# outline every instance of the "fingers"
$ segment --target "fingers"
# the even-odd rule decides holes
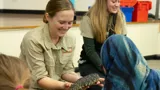
[[[102,83],[106,80],[103,78],[99,78],[99,80],[96,84],[102,87],[105,85],[103,84]]]
[[[99,78],[98,82],[95,84],[98,84],[103,83],[105,79],[103,78]]]
[[[97,83],[96,81],[96,85],[103,87],[104,86],[99,80]]]
[[[104,82],[105,79],[103,78],[99,78],[99,79],[100,82]]]
[[[105,85],[103,84],[98,84],[98,86],[103,87]]]
[[[81,89],[85,90],[89,88],[89,86],[85,86],[87,87],[84,87]]]
[[[72,84],[73,83],[65,82],[65,88],[70,88],[70,87]]]

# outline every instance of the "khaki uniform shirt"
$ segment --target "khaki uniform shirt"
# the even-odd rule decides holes
[[[48,27],[48,24],[44,24],[44,25],[28,32],[24,37],[24,38],[21,44],[21,51],[20,58],[21,58],[26,61],[29,67],[31,72],[32,78],[31,88],[34,90],[33,88],[40,88],[37,84],[37,80],[38,80],[44,77],[49,77],[55,80],[61,80],[61,78],[62,74],[74,72],[74,68],[72,60],[75,47],[75,43],[76,43],[75,39],[71,33],[67,32],[65,36],[61,38],[57,45],[54,45],[51,40]]]
[[[91,26],[91,22],[89,17],[87,16],[83,16],[83,20],[82,18],[80,25],[81,35],[88,38],[94,38],[94,34]],[[123,15],[123,19],[125,23],[123,24],[122,29],[122,34],[125,34],[123,35],[127,34],[126,25],[125,15],[124,17]]]

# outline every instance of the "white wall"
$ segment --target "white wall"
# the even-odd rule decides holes
[[[4,8],[3,7],[3,0],[0,0],[0,9]]]
[[[128,24],[127,26],[128,32],[127,36],[131,38],[136,45],[137,47],[144,56],[147,55],[160,54],[160,32],[158,31],[159,29],[159,24],[157,23],[154,23],[150,24]],[[25,33],[29,31],[31,29],[17,29],[15,30],[5,30],[0,31],[0,52],[3,53],[10,55],[17,56],[19,56],[20,52],[20,44]],[[74,27],[69,30],[76,36],[76,49],[74,59],[74,65],[77,66],[78,66],[77,62],[79,58],[80,53],[83,42],[82,35],[81,37],[79,27]]]
[[[24,9],[29,10],[45,10],[46,5],[49,0],[3,0],[3,8],[6,9],[19,9],[26,10]]]
[[[145,24],[129,24],[127,25],[128,31],[128,32],[127,36],[131,38],[135,43],[139,49],[142,54],[145,55],[151,55],[156,54],[160,51],[159,47],[160,49],[160,45],[157,45],[160,43],[159,36],[160,38],[159,25],[158,23],[151,23],[147,24],[147,23]]]
[[[17,29],[13,30],[8,30],[0,31],[0,52],[3,53],[10,55],[17,56],[19,56],[20,52],[20,44],[24,35],[28,30],[29,32],[29,29],[24,30],[20,29]]]
[[[4,8],[5,9],[20,9],[35,10],[45,10],[45,7],[47,3],[49,0],[0,0],[0,9]],[[94,5],[92,4],[96,1],[94,0],[75,0],[75,7],[76,11],[88,11],[88,6]],[[156,2],[156,0],[151,0],[152,2],[152,9],[148,11],[151,12],[149,13],[155,14]]]
[[[92,6],[95,2],[95,0],[75,0],[75,7],[76,11],[88,11],[88,6]]]
[[[0,9],[14,9],[29,10],[45,10],[45,7],[47,3],[49,0],[0,0]],[[88,11],[88,6],[90,6],[94,4],[95,0],[75,0],[75,7],[76,11]],[[151,0],[152,2],[152,8],[153,9],[149,10],[149,13],[155,14],[156,4],[156,0]],[[160,9],[159,12],[160,14]]]

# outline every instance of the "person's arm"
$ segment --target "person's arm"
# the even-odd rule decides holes
[[[63,82],[59,82],[61,81],[54,80],[48,77],[48,73],[46,69],[46,67],[44,61],[43,49],[36,40],[35,41],[33,37],[26,37],[22,43],[21,48],[23,53],[24,51],[25,55],[25,59],[30,69],[33,80],[37,82],[37,83],[41,88],[50,89],[48,90],[52,89],[50,90],[55,89],[64,89],[65,87],[64,88],[65,83]]]
[[[84,45],[84,49],[86,53],[89,58],[90,62],[94,64],[93,65],[100,71],[103,71],[100,66],[101,64],[102,66],[102,62],[99,55],[97,53],[95,49],[94,36],[93,31],[91,27],[91,25],[90,18],[88,16],[84,16],[81,22],[80,27],[81,33],[83,37]]]
[[[95,49],[95,46],[94,39],[92,38],[83,37],[84,43],[84,49],[86,53],[86,55],[90,58],[88,59],[92,62],[90,63],[94,63],[93,64],[98,70],[103,72],[102,67],[101,69],[102,61],[103,60],[101,60],[99,55],[97,53]]]
[[[64,90],[70,87],[72,83],[67,82],[63,82],[55,80],[52,79],[48,77],[45,77],[43,78],[39,80],[38,79],[38,84],[43,88],[47,89],[48,90]]]
[[[62,75],[62,79],[67,81],[70,82],[74,83],[75,82],[82,77],[77,74],[73,72],[71,73],[66,73]]]

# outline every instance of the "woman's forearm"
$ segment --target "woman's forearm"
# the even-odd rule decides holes
[[[74,73],[67,73],[62,75],[62,79],[67,81],[70,82],[74,83],[75,82],[79,79],[81,78],[81,76],[73,72]]]
[[[40,87],[45,89],[54,90],[64,90],[65,88],[65,82],[57,81],[59,80],[54,80],[48,77],[45,77],[41,79],[37,81],[39,82],[37,82]]]

